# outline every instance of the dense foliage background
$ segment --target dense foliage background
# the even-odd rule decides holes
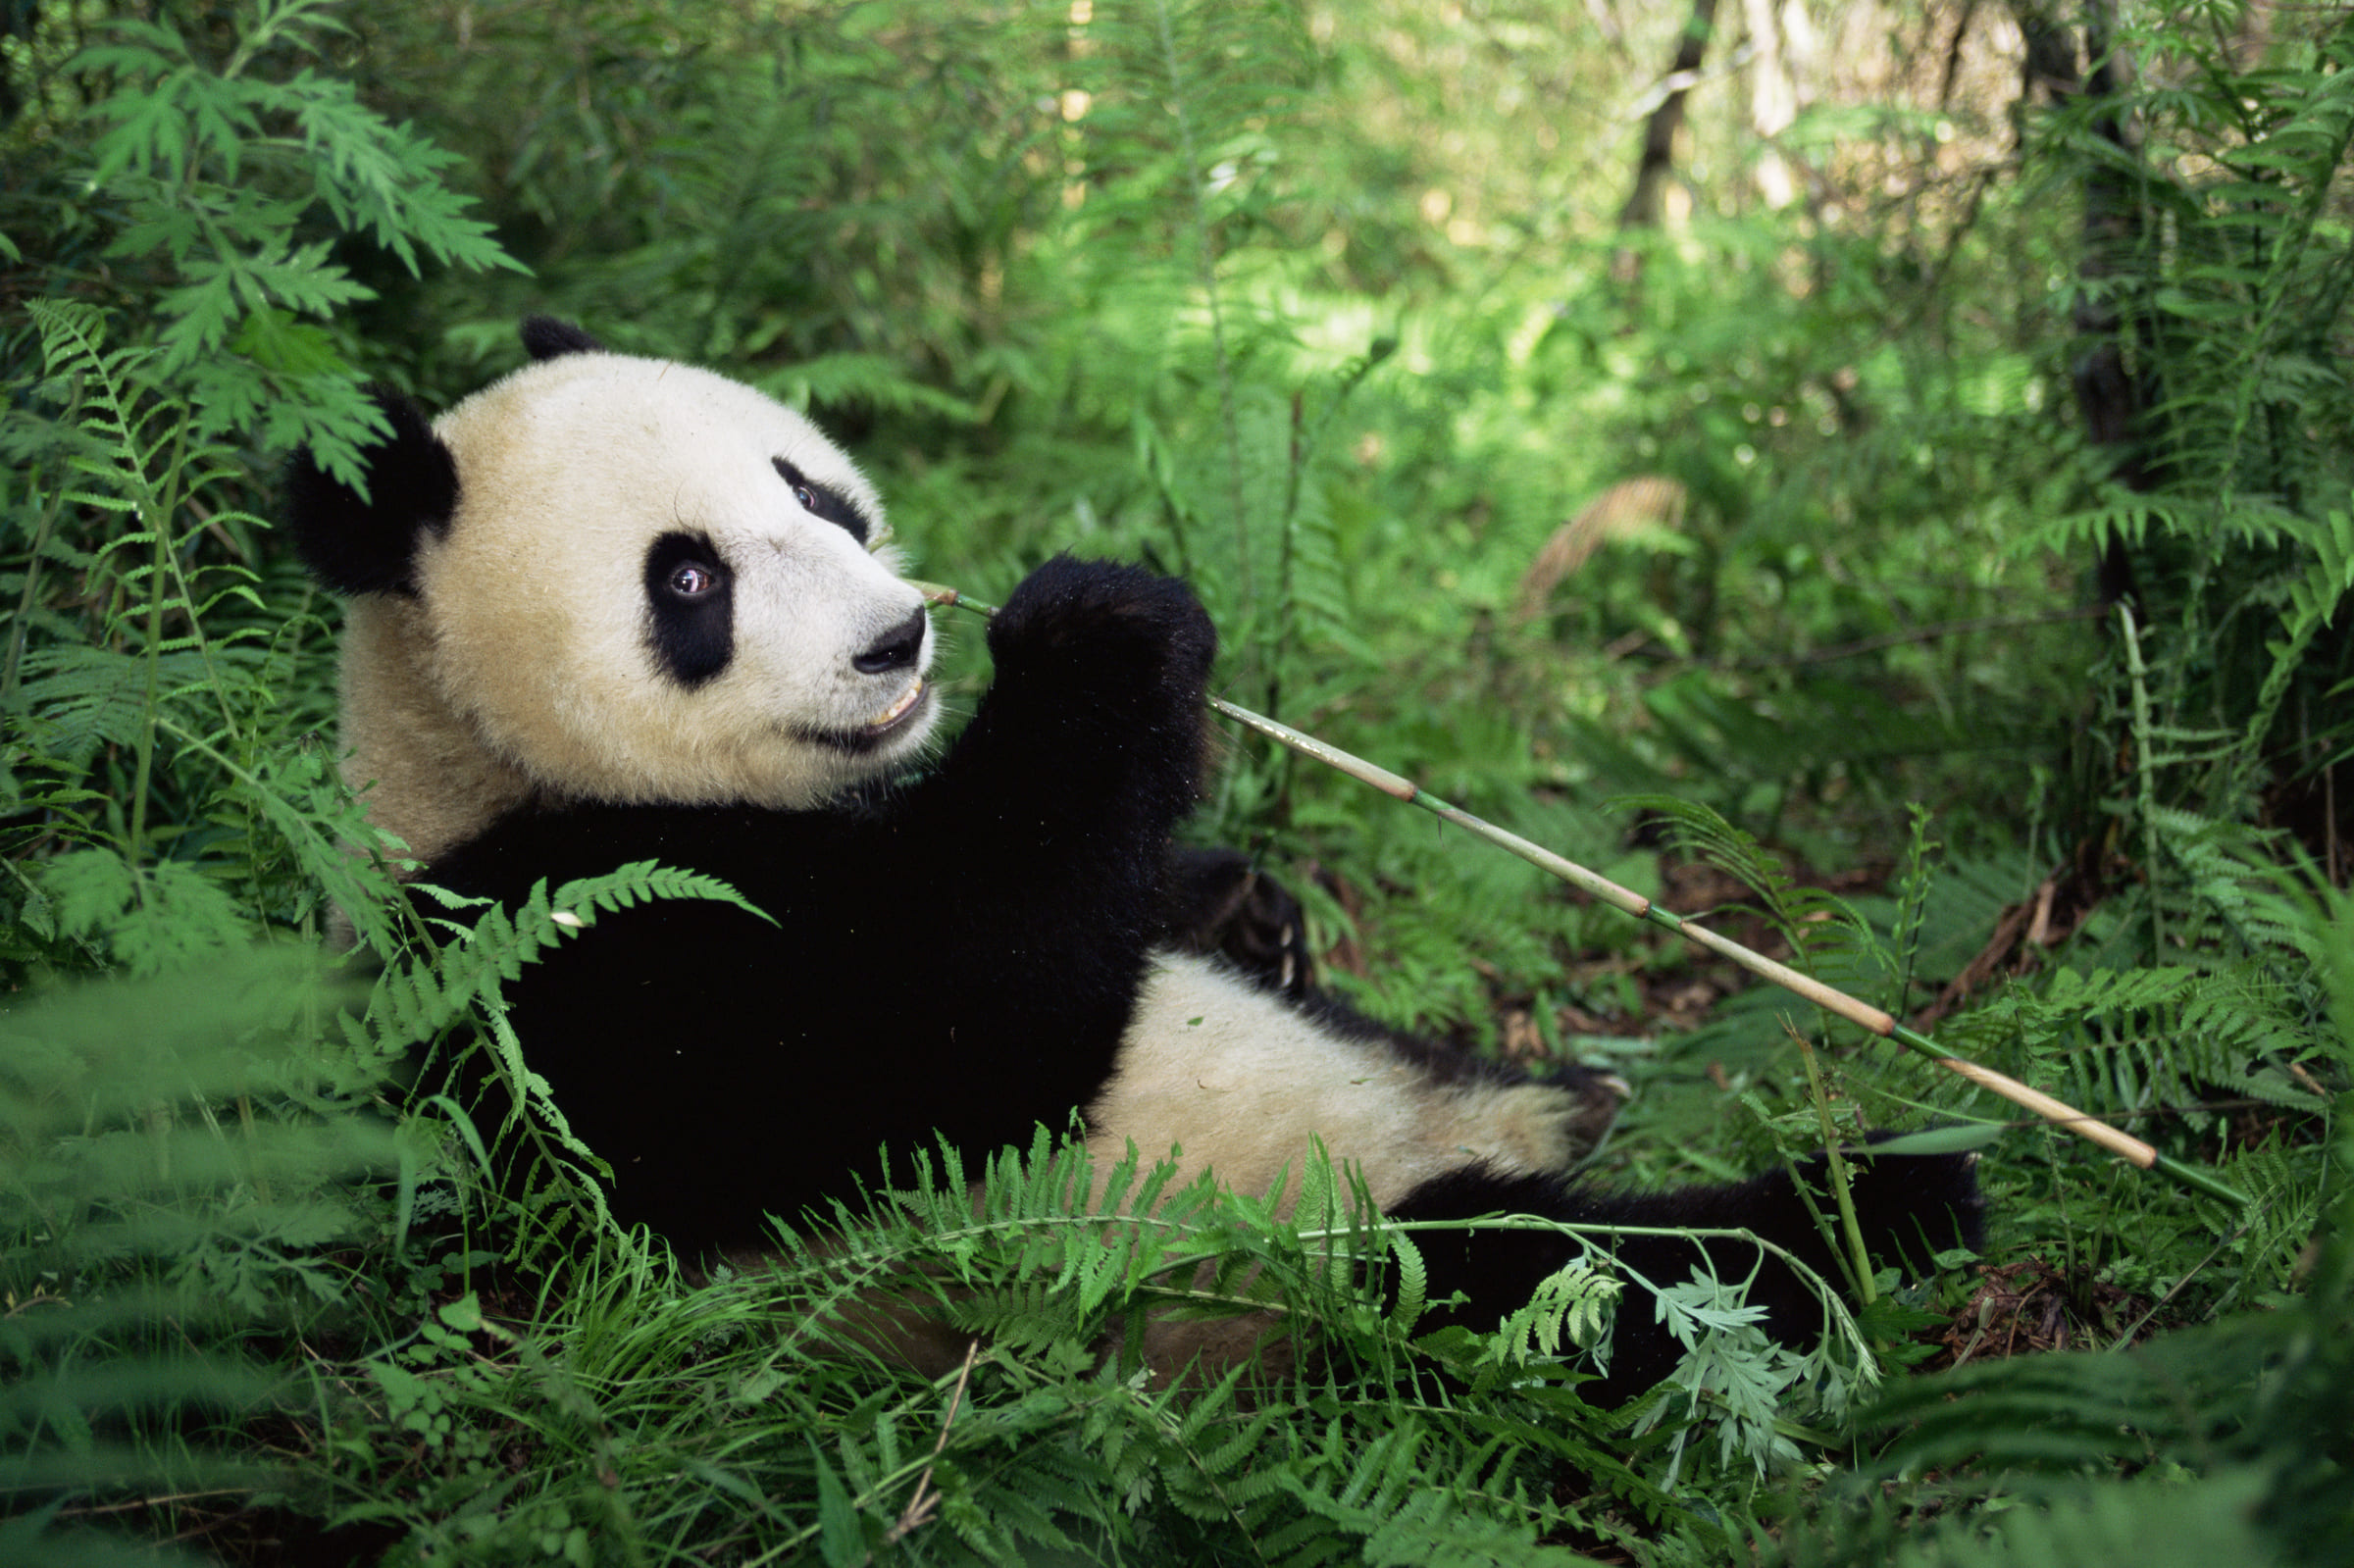
[[[2354,1250],[2342,1222],[2354,972],[2341,767],[2353,742],[2347,342],[2354,25],[2336,9],[2255,5],[1528,1],[415,0],[12,0],[0,5],[0,1560],[1254,1560],[2325,1563],[2353,1539]],[[1221,687],[1685,911],[1697,911],[2228,1183],[2245,1207],[2163,1184],[1337,777],[1238,739],[1199,836],[1250,848],[1306,901],[1326,979],[1361,1006],[1489,1051],[1606,1064],[1636,1090],[1595,1172],[1610,1181],[1708,1180],[1867,1126],[1974,1128],[1996,1215],[1987,1255],[1931,1283],[1881,1281],[1860,1326],[1803,1364],[1772,1356],[1703,1288],[1683,1380],[1626,1424],[1576,1399],[1574,1371],[1610,1290],[1574,1274],[1493,1340],[1416,1333],[1410,1288],[1386,1299],[1335,1257],[1411,1274],[1411,1245],[1348,1224],[1325,1172],[1287,1220],[1253,1195],[1185,1194],[1147,1229],[1086,1217],[1069,1151],[1009,1152],[976,1212],[959,1172],[928,1170],[832,1250],[705,1281],[606,1222],[544,1097],[491,1148],[416,1060],[471,1042],[528,1091],[497,981],[596,907],[709,890],[641,866],[515,913],[414,918],[333,767],[334,616],[269,530],[275,468],[297,442],[343,466],[373,433],[362,385],[389,379],[441,407],[514,363],[525,311],[573,317],[620,349],[704,361],[814,411],[878,477],[922,575],[993,600],[1054,549],[1143,557],[1194,580],[1224,631]],[[1309,1356],[1204,1391],[1159,1390],[1098,1349],[1168,1302],[1281,1305]],[[844,1303],[879,1282],[943,1295],[989,1345],[938,1384],[870,1363]],[[343,908],[377,967],[332,960],[330,907]],[[513,1160],[539,1173],[518,1201],[479,1177]]]

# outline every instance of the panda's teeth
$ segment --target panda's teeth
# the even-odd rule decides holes
[[[925,688],[925,682],[919,677],[900,697],[870,724],[870,729],[880,729],[891,725],[909,711],[921,696]]]

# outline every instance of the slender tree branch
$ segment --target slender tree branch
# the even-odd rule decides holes
[[[1891,1039],[1941,1067],[2112,1151],[2139,1169],[2154,1170],[2190,1189],[2241,1206],[2253,1201],[2207,1171],[2171,1159],[2147,1143],[1992,1069],[1949,1054],[1933,1040],[1885,1012],[1697,924],[1546,848],[1443,800],[1397,774],[1292,728],[1213,696],[1208,703],[1218,713],[1397,798],[1428,811],[1523,859],[1612,907],[1668,931],[1883,1038]],[[990,615],[996,611],[950,588],[917,582],[928,601]]]

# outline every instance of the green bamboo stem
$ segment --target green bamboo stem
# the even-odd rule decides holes
[[[1674,913],[1559,854],[1445,801],[1399,775],[1290,727],[1212,695],[1207,703],[1217,713],[1402,801],[1415,805],[1517,856],[1612,907],[1668,931],[1877,1036],[1898,1043],[1944,1069],[2115,1153],[2136,1168],[2155,1171],[2182,1186],[2242,1207],[2253,1201],[2207,1171],[2171,1159],[2148,1143],[1994,1070],[1950,1054],[1929,1037],[1884,1012]],[[994,615],[994,607],[966,599],[955,589],[917,583],[930,601]]]

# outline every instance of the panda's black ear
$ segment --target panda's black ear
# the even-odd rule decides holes
[[[413,591],[411,573],[420,531],[445,531],[455,512],[459,486],[455,460],[415,402],[396,391],[378,387],[372,394],[392,428],[387,439],[362,452],[368,493],[366,498],[320,468],[308,449],[297,453],[286,474],[286,515],[300,559],[323,584],[344,594]]]
[[[545,316],[535,315],[524,319],[519,335],[532,361],[541,361],[575,353],[607,353],[606,346],[576,325]]]

